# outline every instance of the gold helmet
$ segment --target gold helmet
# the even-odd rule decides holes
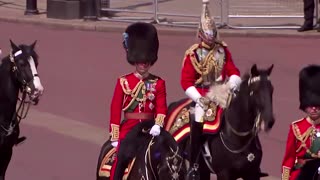
[[[200,19],[198,34],[198,37],[207,44],[209,45],[213,43],[214,43],[214,39],[217,37],[217,30],[216,25],[214,20],[211,16],[208,6],[209,2],[209,0],[202,0],[203,8],[202,6],[202,11]]]

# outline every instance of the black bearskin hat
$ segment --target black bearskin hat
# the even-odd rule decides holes
[[[300,107],[299,107],[303,112],[307,106],[320,106],[320,66],[318,65],[309,65],[301,70],[299,74],[299,91]]]
[[[142,22],[138,22],[128,26],[124,34],[124,39],[123,43],[126,50],[127,48],[127,60],[132,66],[136,63],[149,63],[152,65],[157,61],[158,57],[159,42],[157,33],[157,29],[151,24]]]

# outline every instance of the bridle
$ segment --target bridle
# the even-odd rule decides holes
[[[233,128],[228,119],[228,113],[225,113],[225,121],[227,126],[228,126],[232,133],[239,137],[245,137],[251,135],[251,136],[246,144],[240,148],[236,150],[232,150],[232,149],[228,147],[224,139],[224,135],[222,131],[218,134],[220,134],[220,138],[225,148],[232,153],[236,153],[235,154],[243,152],[251,143],[252,141],[257,135],[259,131],[259,126],[261,122],[261,114],[260,110],[256,109],[256,116],[255,118],[253,127],[249,130],[244,132],[240,132]],[[248,80],[248,87],[249,87],[253,84],[258,82],[261,81],[261,76],[256,76],[254,77],[250,77]],[[251,97],[254,93],[254,90],[250,90],[249,94]],[[268,76],[266,80],[270,80]],[[233,96],[233,94],[230,95]]]
[[[28,113],[29,108],[32,101],[30,100],[26,100],[28,94],[32,93],[31,92],[30,84],[32,81],[31,79],[28,83],[25,79],[22,78],[21,72],[16,64],[15,60],[15,56],[16,57],[22,53],[22,51],[20,50],[13,54],[11,50],[9,57],[12,64],[12,72],[15,76],[18,81],[21,85],[21,99],[19,96],[18,100],[20,101],[20,103],[18,107],[12,117],[9,127],[4,127],[1,123],[0,128],[5,132],[4,136],[10,136],[17,125],[19,125],[22,119],[25,119]],[[33,75],[38,77],[38,74]],[[31,55],[29,58],[33,58]]]
[[[172,177],[171,180],[178,180],[180,175],[179,174],[183,164],[183,159],[179,154],[179,148],[178,146],[176,150],[173,150],[170,146],[170,152],[174,155],[166,157],[166,165],[169,170],[171,177]],[[147,165],[149,164],[153,176],[155,180],[157,176],[156,177],[155,171],[152,166],[151,153],[151,147],[154,143],[154,137],[153,136],[148,145],[148,147],[145,153],[145,167],[146,177],[145,177],[142,179],[149,180],[148,172],[148,168]],[[173,161],[173,165],[171,165],[170,161]],[[158,170],[158,174],[160,174],[159,169]],[[180,162],[180,164],[177,163]]]
[[[29,94],[31,93],[31,89],[30,84],[32,81],[32,79],[29,81],[28,82],[22,77],[21,72],[16,64],[15,60],[15,56],[16,57],[22,53],[22,51],[20,50],[15,53],[13,55],[11,50],[9,57],[12,64],[12,71],[15,75],[15,76],[20,84],[21,84],[22,90],[22,92],[25,92]],[[36,77],[40,76],[37,74],[32,75],[35,77]],[[32,56],[28,57],[33,60],[33,58]]]

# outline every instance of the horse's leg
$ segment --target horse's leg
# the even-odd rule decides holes
[[[110,146],[111,144],[109,140],[107,140],[102,146],[100,152],[100,154],[98,160],[96,172],[96,180],[107,180],[110,178],[104,177],[100,177],[99,175],[99,171],[102,161],[103,160],[105,156],[111,148]]]
[[[11,162],[12,152],[12,147],[4,147],[6,148],[1,147],[0,150],[1,157],[0,160],[0,180],[5,180],[5,177],[6,171],[8,167],[10,160]]]

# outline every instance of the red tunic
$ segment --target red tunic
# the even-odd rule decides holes
[[[187,51],[185,56],[181,73],[181,85],[184,91],[191,86],[195,86],[196,81],[199,77],[200,79],[200,74],[196,71],[194,66],[192,62],[192,59],[196,58],[199,63],[198,55],[197,57],[196,51],[201,45],[199,44],[198,46],[194,45],[188,50]],[[226,76],[230,77],[231,75],[235,75],[240,76],[240,72],[233,62],[231,54],[227,47],[222,43],[221,45],[219,44],[224,50],[225,56],[224,64],[221,73],[222,80],[225,80]],[[201,95],[204,95],[208,90],[208,88],[197,88],[197,89]]]
[[[159,77],[150,74],[147,78],[141,79],[133,73],[118,78],[115,89],[111,105],[110,114],[110,132],[112,136],[111,140],[122,140],[126,136],[127,132],[133,128],[137,124],[142,121],[138,119],[127,119],[121,122],[121,116],[122,112],[145,113],[154,113],[156,123],[162,126],[167,111],[166,94],[166,90],[165,81]]]
[[[320,130],[320,124],[318,123],[313,123],[313,121],[308,118],[304,118],[293,122],[290,126],[289,131],[287,139],[286,149],[284,157],[282,164],[282,180],[294,180],[298,177],[299,173],[299,169],[295,170],[293,170],[293,166],[300,164],[299,161],[305,159],[305,157],[304,157],[306,153],[309,149],[311,145],[312,140],[317,130]],[[305,142],[304,144],[303,141],[305,138]]]

